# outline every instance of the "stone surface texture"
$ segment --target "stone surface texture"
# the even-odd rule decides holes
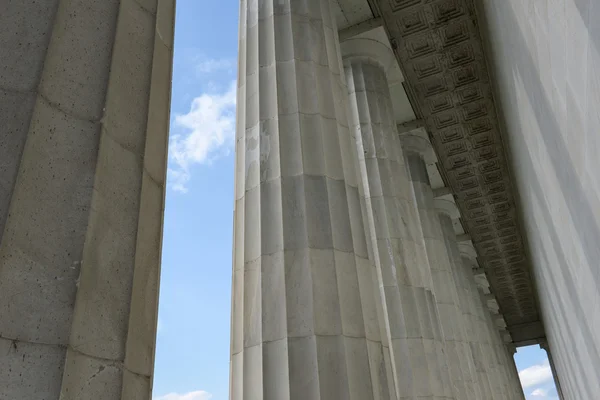
[[[169,116],[175,0],[39,1],[28,0],[4,3],[0,16],[0,239],[0,399],[64,400],[89,399],[109,400],[151,397],[157,310]]]
[[[539,301],[550,351],[564,399],[595,399],[600,391],[598,372],[600,368],[600,269],[598,265],[600,250],[600,183],[599,175],[600,132],[600,77],[597,70],[600,60],[600,3],[592,0],[568,0],[543,2],[510,0],[505,1],[477,0],[478,16],[495,90],[500,119],[505,127],[505,141],[509,154],[525,232],[527,236]]]

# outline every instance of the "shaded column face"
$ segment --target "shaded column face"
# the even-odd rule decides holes
[[[482,325],[485,333],[484,342],[487,343],[485,358],[485,365],[489,372],[488,375],[490,386],[492,391],[493,399],[513,399],[524,400],[524,395],[523,390],[519,379],[517,370],[512,356],[508,351],[507,345],[502,337],[489,309],[488,310],[487,301],[481,289],[477,288],[480,300],[480,314],[482,317]]]
[[[439,331],[437,320],[437,309],[431,293],[431,277],[412,187],[410,183],[400,142],[397,134],[385,70],[377,60],[360,54],[361,38],[349,40],[342,45],[343,50],[350,54],[344,61],[349,90],[351,109],[351,128],[356,132],[357,148],[365,208],[365,217],[371,257],[380,272],[379,284],[384,301],[391,352],[397,379],[399,396],[426,398],[437,398],[448,397],[447,365],[438,356],[442,349],[434,342],[435,330]],[[374,52],[374,46],[379,46],[378,53],[384,53],[381,58],[393,58],[391,50],[382,44],[371,40],[368,47]]]
[[[553,357],[548,341],[545,339],[541,341],[539,346],[546,351],[548,360],[550,365],[553,376],[553,378],[559,399],[562,400],[564,399],[564,396],[558,375],[556,369]]]
[[[463,267],[457,244],[451,217],[442,209],[438,213],[448,256],[450,260],[451,272],[455,286],[455,296],[458,313],[457,317],[459,322],[456,333],[456,338],[458,342],[460,359],[464,373],[466,391],[468,398],[476,398],[481,397],[479,380],[476,370],[475,361],[470,344],[470,334],[472,330],[471,322],[468,316],[468,305],[465,299],[464,283],[459,269]],[[442,202],[436,201],[438,205]],[[449,203],[449,201],[443,201]]]
[[[0,14],[2,57],[0,61],[0,123],[9,132],[0,136],[0,399],[141,399],[150,397],[154,352],[167,147],[174,16],[174,0],[146,1],[143,7],[134,0],[89,2],[51,1],[8,2]]]
[[[447,379],[447,386],[457,399],[467,398],[467,391],[465,374],[468,370],[464,368],[463,345],[460,340],[460,332],[461,322],[456,288],[443,233],[435,206],[424,159],[425,156],[433,157],[433,151],[428,141],[411,133],[402,133],[401,138],[406,156],[406,162],[410,171],[410,178],[412,183],[430,267],[433,286],[433,298],[438,311],[437,318],[440,327],[439,342],[438,346],[444,349],[442,359],[448,366]]]
[[[492,399],[499,398],[500,394],[497,393],[496,382],[498,373],[494,372],[490,354],[491,350],[490,335],[488,331],[493,327],[488,326],[488,320],[486,319],[487,305],[484,307],[472,270],[477,264],[475,251],[472,245],[466,244],[461,244],[461,259],[463,268],[458,270],[462,275],[464,290],[465,288],[465,299],[468,303],[469,311],[469,316],[471,320],[471,333],[470,337],[472,353],[474,358],[476,370],[479,376],[479,380],[481,392],[484,397]]]
[[[390,399],[386,371],[389,360],[381,345],[372,266],[369,262],[358,196],[354,149],[347,118],[347,90],[342,72],[337,31],[329,0],[292,1],[288,0],[241,1],[237,117],[231,363],[230,395],[232,400],[267,399],[279,400],[292,399]]]

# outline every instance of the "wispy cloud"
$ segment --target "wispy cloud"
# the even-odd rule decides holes
[[[531,393],[532,396],[542,397],[546,397],[548,395],[548,391],[542,388],[538,388],[534,390]]]
[[[558,400],[558,398],[555,393],[553,389],[548,387],[539,387],[535,389],[534,389],[527,398],[529,400]]]
[[[519,377],[523,388],[527,388],[541,384],[552,380],[552,374],[550,366],[548,360],[545,360],[543,363],[535,365],[519,371]]]
[[[213,91],[204,93],[193,99],[188,113],[175,116],[175,127],[182,131],[173,135],[170,141],[170,155],[172,163],[169,169],[169,180],[173,189],[182,192],[188,192],[187,184],[190,179],[190,168],[195,164],[208,164],[220,157],[228,154],[234,144],[235,136],[235,118],[236,86],[234,81],[224,92]]]
[[[208,400],[212,398],[211,394],[205,391],[195,391],[184,394],[171,393],[163,396],[157,397],[152,400]]]

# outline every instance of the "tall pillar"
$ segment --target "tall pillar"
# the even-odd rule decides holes
[[[431,293],[431,277],[413,193],[397,133],[389,90],[390,80],[395,78],[394,54],[385,41],[374,35],[370,37],[355,37],[342,43],[342,51],[349,89],[351,116],[351,127],[356,133],[365,208],[372,258],[381,270],[381,285],[388,313],[392,356],[397,375],[399,398],[450,398],[445,390],[443,376],[448,373],[446,364],[441,362],[434,339],[437,308]]]
[[[538,346],[546,351],[547,356],[551,369],[554,380],[555,386],[560,400],[564,400],[564,397],[561,386],[555,366],[550,347],[547,340],[543,339]]]
[[[3,45],[0,66],[0,120],[9,133],[0,137],[0,355],[0,399],[82,400],[147,399],[151,397],[166,167],[175,0],[112,0],[91,2],[50,0],[7,2],[0,13],[0,41]]]
[[[442,371],[442,381],[445,388],[444,393],[446,397],[460,399],[465,398],[465,390],[459,365],[451,362],[458,360],[458,355],[455,342],[452,338],[452,318],[448,318],[448,312],[455,308],[454,299],[447,295],[452,292],[447,287],[453,284],[451,280],[449,261],[444,245],[442,233],[433,202],[433,194],[429,181],[426,164],[435,162],[436,158],[433,148],[427,139],[411,133],[403,132],[400,137],[406,163],[408,168],[416,206],[428,262],[431,286],[429,295],[432,311],[432,320],[439,364],[443,366]]]
[[[514,361],[513,354],[509,354],[509,346],[505,341],[500,332],[498,325],[494,322],[483,293],[480,288],[479,293],[481,302],[484,307],[484,313],[491,351],[489,355],[489,367],[494,371],[493,374],[492,388],[494,392],[494,399],[507,399],[524,400],[524,394],[519,380],[518,373]]]
[[[448,361],[450,379],[456,399],[473,399],[472,384],[468,379],[470,372],[464,352],[464,347],[462,341],[462,314],[459,307],[458,294],[452,271],[450,256],[446,248],[445,239],[436,208],[426,168],[426,162],[434,162],[435,158],[430,142],[426,139],[411,132],[405,132],[400,135],[406,156],[406,161],[409,169],[420,220],[423,232],[427,255],[429,262],[433,285],[433,292],[439,314],[441,329],[443,337],[445,353]]]
[[[471,399],[478,399],[482,397],[479,381],[476,370],[474,357],[470,345],[471,339],[470,335],[473,328],[468,317],[468,305],[465,299],[465,294],[460,275],[460,270],[463,266],[459,251],[457,245],[456,237],[453,226],[452,219],[458,218],[459,214],[458,210],[453,202],[447,200],[435,199],[434,203],[437,210],[446,249],[450,261],[452,285],[452,295],[455,299],[456,309],[457,313],[455,323],[454,337],[457,343],[459,358],[466,390],[466,398]]]
[[[348,128],[346,87],[343,75],[337,30],[330,0],[243,0],[240,4],[240,27],[236,156],[230,399],[235,400],[254,400],[397,399],[390,394],[387,378],[390,362],[380,335],[379,314],[373,264],[369,264],[358,193],[354,141]]]
[[[511,384],[512,392],[511,392],[516,400],[525,400],[525,396],[520,380],[517,367],[515,361],[514,356],[516,353],[516,347],[511,343],[506,343],[505,346],[507,358],[508,358],[507,363],[511,378]]]
[[[478,290],[472,271],[475,265],[477,266],[476,251],[471,243],[459,243],[459,247],[461,258],[461,263],[457,271],[460,284],[464,292],[464,302],[466,303],[467,311],[466,316],[469,320],[470,327],[467,333],[470,341],[470,345],[474,360],[482,397],[488,399],[494,399],[491,382],[493,379],[488,368],[487,360],[489,356],[488,353],[486,334],[486,323]]]
[[[474,332],[472,347],[477,369],[481,374],[480,384],[484,393],[490,393],[484,398],[497,399],[523,399],[522,391],[514,366],[514,361],[510,355],[506,357],[508,347],[500,338],[498,327],[489,317],[490,312],[487,305],[487,301],[483,299],[472,272],[475,269],[479,269],[476,252],[470,241],[459,244],[464,268],[462,269],[464,285],[467,290],[466,298],[471,303],[473,332]],[[499,360],[494,362],[494,361],[499,353]]]

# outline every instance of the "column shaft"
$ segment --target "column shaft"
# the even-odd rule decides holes
[[[556,389],[560,400],[564,400],[564,396],[562,390],[555,366],[553,358],[548,342],[544,339],[540,344],[540,348],[544,349],[546,351],[548,360],[551,368]]]
[[[469,320],[469,326],[467,330],[467,336],[473,357],[477,379],[482,398],[493,399],[486,363],[484,352],[485,341],[484,336],[485,330],[483,316],[480,311],[481,307],[481,301],[472,272],[471,260],[464,256],[461,249],[461,255],[460,260],[457,260],[457,274],[460,285],[463,291],[463,302],[465,311],[464,315]],[[475,250],[471,246],[470,248],[474,254]],[[471,245],[464,245],[465,248]]]
[[[240,27],[236,156],[231,364],[231,400],[261,400],[390,399],[386,372],[389,362],[381,345],[372,266],[368,260],[357,186],[353,140],[347,122],[347,91],[342,71],[338,37],[330,0],[242,0],[240,6]]]
[[[424,159],[423,153],[433,151],[427,140],[422,138],[407,138],[405,134],[401,134],[403,145],[406,152],[406,157],[409,168],[421,225],[423,230],[425,245],[429,262],[433,286],[433,294],[439,314],[440,326],[440,344],[444,349],[444,355],[447,360],[448,370],[447,375],[456,399],[468,399],[464,373],[464,368],[461,364],[462,352],[457,329],[461,323],[455,286],[452,275],[449,256],[444,243],[444,238],[433,200],[433,194],[430,186]]]
[[[471,347],[472,340],[470,334],[473,328],[469,316],[469,307],[468,302],[465,298],[466,295],[461,276],[462,262],[458,248],[451,218],[446,212],[439,212],[439,217],[450,262],[452,278],[456,295],[456,304],[458,309],[456,337],[460,353],[459,353],[468,399],[477,399],[482,397],[479,380]],[[448,202],[454,207],[453,203]]]
[[[494,399],[509,399],[524,400],[524,394],[518,377],[518,373],[514,363],[514,359],[508,352],[507,346],[499,332],[499,328],[492,319],[492,315],[486,304],[487,302],[480,291],[481,301],[484,307],[485,326],[487,327],[490,352],[489,354],[490,368],[494,371],[492,375],[493,379],[492,384]]]
[[[352,57],[344,60],[350,95],[352,127],[356,130],[359,160],[362,176],[365,211],[369,229],[371,256],[381,273],[379,282],[387,313],[389,342],[398,385],[397,389],[399,398],[440,398],[444,396],[440,370],[442,366],[438,365],[435,345],[433,341],[432,310],[428,304],[427,281],[428,266],[411,187],[395,125],[386,75],[384,69],[377,61],[360,57]],[[384,46],[375,42],[371,46]]]
[[[8,159],[7,169],[0,169],[0,350],[0,399],[148,399],[151,393],[156,325],[168,130],[175,0],[152,0],[141,3],[134,0],[10,2],[0,15],[0,25],[10,27],[0,33],[0,41],[9,45],[0,63],[8,74],[0,74],[0,109],[16,111],[2,116],[14,130],[1,138],[0,159]]]

